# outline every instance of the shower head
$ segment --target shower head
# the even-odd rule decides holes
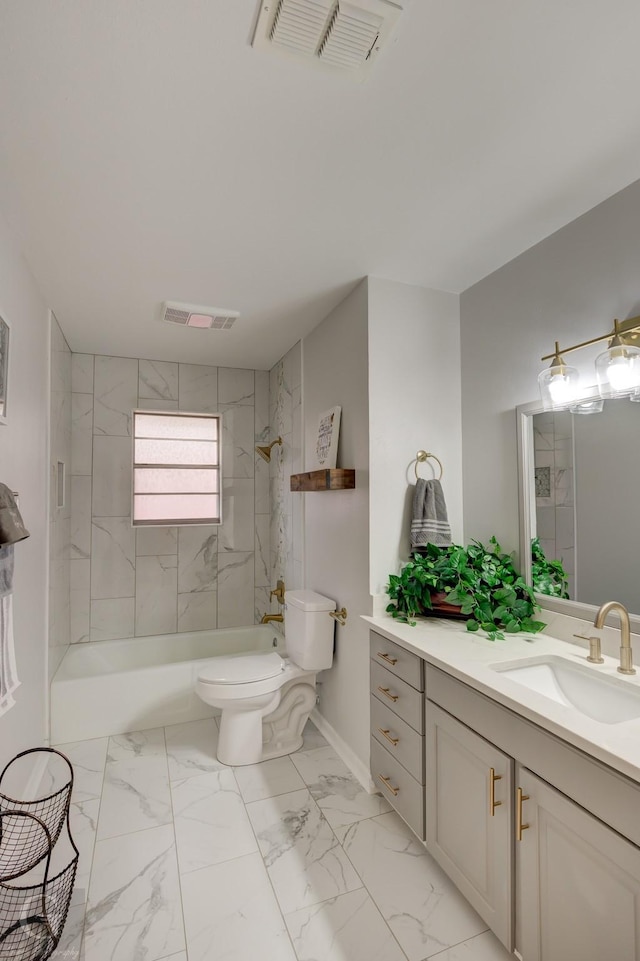
[[[279,437],[268,445],[264,446],[256,446],[256,451],[266,462],[270,462],[271,458],[271,451],[274,445],[282,445],[282,439],[279,435]]]

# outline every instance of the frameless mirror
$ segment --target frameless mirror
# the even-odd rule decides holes
[[[585,617],[584,605],[597,606],[610,599],[619,600],[631,612],[640,615],[640,524],[635,507],[635,497],[640,489],[640,404],[625,398],[594,402],[593,397],[587,397],[581,408],[589,414],[564,411],[543,411],[539,402],[518,408],[521,568],[526,578],[544,598],[544,606]],[[553,561],[560,561],[566,573],[566,580],[553,575]]]

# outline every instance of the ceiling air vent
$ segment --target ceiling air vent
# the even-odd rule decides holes
[[[265,0],[261,3],[252,46],[279,52],[322,67],[346,72],[357,79],[363,79],[382,48],[388,40],[402,9],[400,4],[391,0]]]
[[[237,311],[213,308],[203,306],[172,302],[164,302],[162,309],[162,321],[186,327],[194,327],[204,329],[226,330],[232,327],[239,314]]]

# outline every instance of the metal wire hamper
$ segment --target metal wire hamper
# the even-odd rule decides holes
[[[73,770],[69,761],[63,754],[50,748],[36,748],[19,754],[8,763],[0,775],[0,961],[46,961],[58,945],[67,916],[78,862],[78,851],[70,832],[69,815]],[[16,798],[5,792],[7,784],[20,768],[26,766],[52,778],[51,794],[30,800]],[[55,765],[65,774],[55,776]],[[55,759],[55,763],[51,772],[48,764]]]

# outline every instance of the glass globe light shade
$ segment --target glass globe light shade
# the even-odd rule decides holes
[[[542,371],[538,377],[541,396],[545,410],[557,409],[569,406],[579,395],[580,385],[578,369],[567,365],[563,362],[557,363],[557,357],[550,367]]]
[[[640,348],[627,345],[621,342],[619,338],[615,338],[610,347],[596,358],[596,372],[599,391],[602,397],[623,396],[628,395],[640,387]]]

